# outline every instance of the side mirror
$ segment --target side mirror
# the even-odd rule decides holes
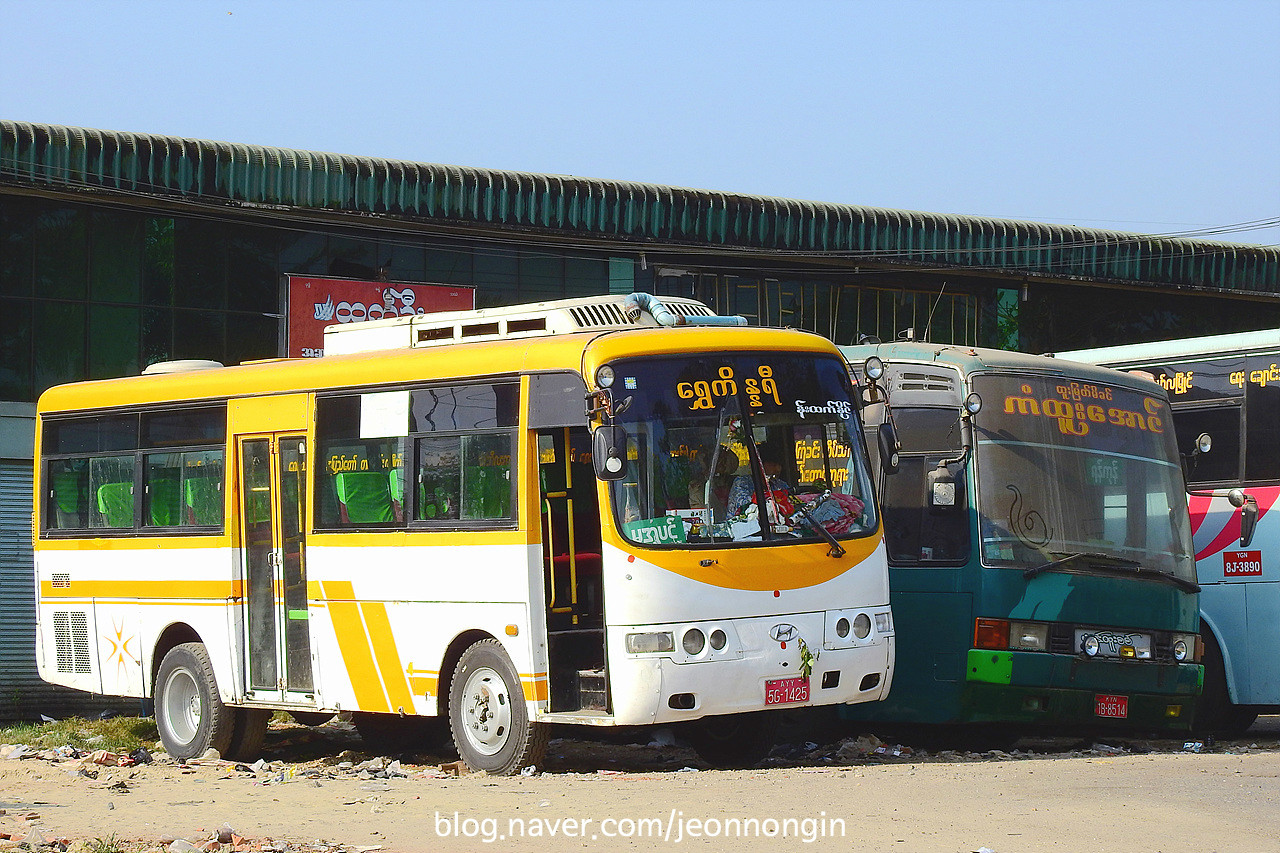
[[[896,473],[899,467],[899,444],[896,436],[896,432],[891,419],[887,419],[880,426],[877,432],[878,446],[880,465],[884,473],[889,474]]]
[[[879,357],[873,355],[866,359],[863,366],[863,374],[868,384],[862,389],[861,401],[864,406],[878,403],[887,402],[887,395],[878,383],[885,376],[885,365]]]
[[[606,481],[619,480],[624,476],[627,435],[625,429],[619,426],[603,425],[597,427],[593,435],[592,450],[593,467],[597,478]]]
[[[1239,489],[1232,489],[1228,494],[1228,499],[1233,506],[1240,508],[1241,533],[1239,547],[1244,548],[1250,544],[1255,531],[1258,517],[1258,510],[1256,499]]]
[[[947,460],[943,460],[928,474],[929,500],[931,507],[956,507],[956,480],[950,471]]]
[[[1212,445],[1212,437],[1207,433],[1201,433],[1197,438],[1194,446],[1190,452],[1182,455],[1182,464],[1184,475],[1189,478],[1190,474],[1195,468],[1200,455],[1210,452]],[[1234,504],[1238,507],[1242,504]]]

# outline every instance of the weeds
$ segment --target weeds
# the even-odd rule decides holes
[[[88,750],[102,749],[114,752],[131,752],[141,746],[154,749],[159,736],[153,718],[119,716],[101,720],[90,720],[74,717],[51,722],[29,723],[0,727],[0,743],[21,744],[42,748],[49,748],[69,745]],[[109,853],[104,847],[101,853]]]
[[[90,841],[85,841],[80,848],[81,853],[127,853],[126,848],[122,847],[113,834],[107,838],[96,838]]]

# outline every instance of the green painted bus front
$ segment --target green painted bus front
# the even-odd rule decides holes
[[[893,687],[887,700],[871,707],[841,709],[845,719],[910,724],[998,724],[1023,730],[1182,731],[1191,728],[1203,679],[1198,638],[1198,601],[1182,477],[1163,392],[1156,385],[1111,371],[1015,353],[912,343],[841,347],[856,373],[872,354],[884,361],[888,407],[870,404],[864,414],[870,434],[891,414],[901,451],[897,473],[882,474],[879,483],[890,563],[891,602],[898,636]],[[1116,412],[1136,408],[1144,413],[1143,433],[1109,438],[1104,424],[1093,424],[1093,436],[1071,436],[1067,455],[1043,442],[1014,441],[1000,400],[984,398],[967,425],[960,413],[970,391],[1006,388],[1012,383],[1019,392],[1084,388],[1114,396]],[[955,481],[953,506],[930,506],[930,491],[942,461]],[[1000,648],[1000,624],[1037,635],[1031,651],[1015,636]],[[918,520],[902,496],[918,483],[922,492]],[[1058,463],[1036,474],[1039,448]],[[1096,536],[1088,538],[1083,515],[1098,514]],[[1099,655],[1086,654],[1089,636],[1105,647]],[[1139,520],[1124,516],[1126,503],[1142,507]],[[1085,421],[1061,426],[1063,431],[1084,430]],[[1002,540],[997,527],[1018,528]],[[1111,656],[1109,643],[1124,653],[1133,657]]]

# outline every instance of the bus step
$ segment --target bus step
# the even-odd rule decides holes
[[[607,692],[605,671],[601,669],[594,670],[581,670],[577,671],[578,683],[579,709],[607,711]]]

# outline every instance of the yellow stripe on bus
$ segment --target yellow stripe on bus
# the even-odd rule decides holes
[[[229,548],[229,539],[225,533],[212,535],[190,536],[105,537],[88,539],[68,538],[37,538],[33,544],[35,550],[42,551],[142,551]]]
[[[371,644],[366,633],[359,605],[354,599],[353,585],[349,582],[329,581],[320,583],[322,596],[326,599],[339,648],[360,710],[371,711],[387,711],[391,710],[379,679],[371,651]]]
[[[476,531],[419,531],[390,530],[366,532],[318,532],[307,534],[307,548],[328,547],[359,547],[382,546],[390,547],[431,546],[441,547],[448,546],[516,545],[525,546],[531,544],[528,533],[518,530]]]
[[[41,597],[45,599],[86,598],[121,599],[153,599],[169,601],[177,599],[216,599],[220,604],[228,600],[241,598],[243,594],[243,583],[238,580],[169,580],[80,580],[62,581],[57,585],[48,580],[41,581]]]
[[[385,604],[381,602],[366,602],[360,605],[381,679],[392,711],[402,711],[412,713],[414,708],[412,695],[409,691],[406,674],[399,658]]]
[[[530,674],[521,674],[522,687],[525,699],[531,701],[545,700],[549,698],[549,685],[546,672]]]

